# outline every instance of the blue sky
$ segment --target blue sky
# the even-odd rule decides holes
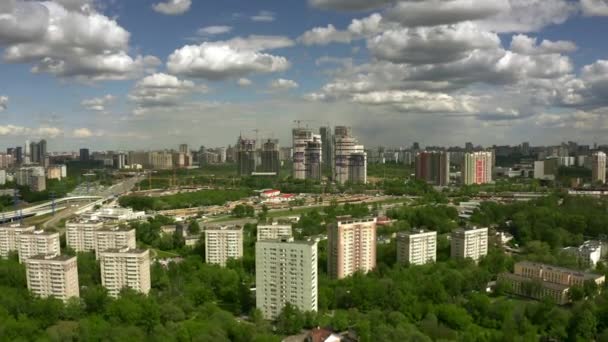
[[[517,144],[525,140],[537,144],[556,144],[563,140],[607,143],[608,73],[608,47],[602,40],[608,29],[608,0],[312,0],[285,1],[115,0],[5,0],[0,9],[0,146],[20,145],[27,139],[48,138],[51,150],[73,150],[85,145],[94,149],[149,149],[174,147],[183,142],[196,147],[233,144],[240,133],[276,137],[287,147],[293,120],[307,120],[309,126],[350,124],[364,145],[408,146],[415,140],[428,145],[462,145],[466,140],[481,144]]]

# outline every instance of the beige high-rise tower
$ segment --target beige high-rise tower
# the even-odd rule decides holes
[[[103,227],[103,222],[94,220],[82,219],[70,221],[66,224],[66,244],[77,252],[87,252],[95,250],[95,232]]]
[[[462,228],[453,231],[451,235],[451,258],[470,258],[477,261],[488,253],[488,228],[484,228],[462,229]]]
[[[99,259],[99,253],[108,249],[123,248],[136,249],[136,233],[135,229],[129,228],[123,228],[115,226],[113,227],[102,228],[96,231],[95,232],[95,244],[96,258]]]
[[[73,256],[61,255],[45,255],[41,254],[29,258],[25,260],[27,283],[28,288],[33,294],[44,298],[51,296],[66,301],[70,298],[75,297],[79,297],[79,288],[77,262],[77,258]]]
[[[597,152],[592,155],[592,182],[596,183],[598,182],[602,184],[606,183],[606,154],[603,152]]]
[[[121,249],[109,249],[99,253],[99,258],[101,266],[101,271],[102,285],[107,289],[110,296],[117,297],[123,288],[129,288],[147,295],[151,287],[150,270],[150,257],[149,250],[123,248]]]
[[[376,218],[354,219],[350,217],[337,217],[337,223],[328,225],[328,271],[330,276],[335,279],[341,279],[349,276],[356,272],[361,272],[366,273],[374,269],[376,265]]]
[[[283,239],[259,241],[256,244],[256,307],[260,309],[265,319],[276,319],[284,307],[288,303],[295,306],[302,311],[318,311],[318,275],[317,264],[318,260],[317,245],[316,241],[294,241],[292,237]]]
[[[205,229],[205,247],[206,263],[213,264],[217,264],[222,266],[226,266],[226,262],[230,259],[240,259],[243,255],[243,228],[239,226],[222,226],[220,227],[213,227]]]
[[[37,231],[20,234],[18,250],[20,263],[22,263],[30,257],[42,254],[47,255],[60,255],[60,238],[59,233],[55,233],[39,230]]]
[[[20,239],[20,234],[31,233],[35,231],[35,226],[24,226],[17,224],[13,224],[15,225],[3,226],[0,227],[0,257],[8,257],[9,253],[13,251],[18,251],[19,247]]]

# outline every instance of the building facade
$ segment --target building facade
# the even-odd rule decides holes
[[[274,223],[270,225],[257,225],[257,241],[271,240],[275,240],[284,237],[292,237],[292,225],[282,225]]]
[[[317,266],[318,260],[317,243],[313,241],[294,241],[292,237],[287,239],[260,241],[256,242],[256,307],[261,310],[265,319],[273,320],[277,318],[287,303],[293,305],[303,312],[318,311],[318,273]]]
[[[94,232],[95,236],[95,250],[97,259],[99,259],[99,253],[109,249],[121,249],[123,248],[136,249],[136,230],[131,228],[123,228],[116,226],[112,227],[107,227],[99,229]]]
[[[269,139],[264,142],[262,146],[261,159],[261,169],[258,171],[265,172],[270,172],[275,173],[278,177],[280,170],[281,165],[279,155],[279,141],[276,139]]]
[[[239,226],[223,226],[219,227],[206,228],[205,232],[205,257],[206,263],[213,264],[217,264],[225,268],[228,259],[240,259],[243,255],[243,228]]]
[[[459,228],[461,229],[454,230],[451,235],[451,258],[461,258],[459,259],[469,258],[477,262],[482,257],[487,255],[488,251],[488,228],[479,228],[467,229]]]
[[[606,154],[603,152],[595,152],[592,156],[592,182],[597,183],[605,184],[606,180]]]
[[[99,253],[99,257],[101,268],[102,285],[108,290],[108,294],[113,297],[118,297],[122,288],[129,288],[144,294],[148,294],[151,286],[150,273],[150,257],[149,250],[123,248],[121,249],[110,249]]]
[[[4,258],[8,257],[11,252],[17,252],[19,248],[20,240],[20,236],[23,234],[33,233],[35,230],[35,226],[24,226],[17,224],[13,225],[5,226],[0,226],[0,256]]]
[[[35,295],[44,298],[52,296],[65,302],[70,298],[79,297],[79,289],[77,259],[75,256],[60,255],[37,255],[29,258],[25,261],[27,284],[28,289]]]
[[[304,128],[295,128],[292,130],[293,162],[293,170],[292,177],[295,179],[306,179],[306,150],[308,146],[308,143],[313,141],[316,135],[320,141],[320,136],[313,133],[312,129]]]
[[[239,176],[250,176],[256,169],[256,141],[252,139],[243,139],[240,135],[237,142],[236,151],[237,172]]]
[[[465,153],[462,164],[462,182],[464,185],[483,184],[492,183],[493,157],[493,152],[473,152],[471,153]]]
[[[414,229],[410,232],[405,232],[397,234],[397,262],[402,264],[421,265],[434,262],[436,261],[437,243],[437,232],[420,229]]]
[[[367,155],[363,145],[359,145],[356,138],[352,136],[352,128],[343,126],[336,126],[334,129],[333,146],[334,150],[332,156],[333,166],[332,170],[333,178],[336,183],[343,184],[347,182],[356,183],[367,183]]]
[[[449,184],[450,158],[450,154],[443,151],[422,151],[417,154],[415,158],[415,173],[416,179],[422,180],[430,184],[438,186],[445,186]]]
[[[24,262],[29,258],[33,256],[43,254],[43,255],[52,256],[60,255],[60,237],[59,233],[47,232],[43,230],[36,231],[20,234],[19,239],[18,253],[20,263]]]
[[[311,180],[320,181],[322,177],[322,145],[320,137],[314,134],[313,140],[308,142],[305,151],[305,178]]]
[[[93,251],[96,249],[95,240],[95,232],[103,227],[103,222],[101,221],[84,219],[79,219],[77,220],[66,222],[66,244],[76,252],[84,252]]]
[[[376,218],[355,219],[348,217],[338,217],[337,223],[328,225],[328,271],[330,276],[335,279],[341,279],[349,276],[356,272],[361,272],[366,273],[374,269],[376,265]]]

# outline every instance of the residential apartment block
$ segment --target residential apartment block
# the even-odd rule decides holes
[[[436,262],[437,243],[436,245],[437,236],[437,232],[420,229],[415,229],[410,232],[405,232],[397,234],[397,262],[403,264],[408,263],[414,265],[422,265],[428,263]]]
[[[109,249],[99,253],[99,258],[101,266],[101,271],[102,285],[107,289],[110,296],[117,297],[123,288],[130,288],[141,293],[148,294],[151,286],[150,273],[150,257],[149,250],[145,250],[125,248],[119,248],[115,249]]]
[[[605,276],[596,274],[582,272],[575,270],[538,263],[524,261],[514,264],[514,273],[503,273],[499,275],[498,281],[508,286],[508,291],[515,294],[536,299],[541,299],[547,297],[551,297],[557,303],[561,305],[566,304],[570,301],[568,294],[569,290],[572,286],[584,286],[585,282],[590,281],[594,282],[598,285],[604,284],[605,280]]]
[[[73,297],[79,297],[79,288],[77,262],[77,258],[73,256],[61,255],[45,255],[41,254],[29,258],[25,260],[27,284],[28,288],[33,294],[44,298],[52,296],[65,301]]]
[[[59,233],[47,232],[43,230],[38,230],[36,231],[20,234],[19,239],[18,253],[20,263],[22,263],[29,258],[36,255],[42,255],[53,256],[60,255],[60,237]]]
[[[335,279],[341,279],[360,271],[366,273],[374,269],[376,265],[376,218],[354,219],[350,217],[337,217],[337,223],[328,225],[328,271],[330,276]]]
[[[118,227],[117,225],[112,227],[105,227],[95,231],[95,244],[96,258],[99,259],[99,253],[109,249],[123,248],[136,249],[136,233],[135,229]]]
[[[210,227],[205,230],[205,251],[206,263],[220,265],[224,267],[229,259],[240,259],[243,255],[243,228],[239,226],[223,226],[219,227]]]
[[[292,237],[292,225],[281,225],[274,223],[270,225],[257,225],[257,241],[268,240],[274,240],[278,239],[282,237]]]
[[[97,220],[80,219],[67,222],[66,227],[66,244],[77,252],[86,252],[95,250],[95,232],[103,227],[103,221]]]
[[[13,224],[15,225],[3,226],[0,227],[0,257],[8,257],[9,253],[13,251],[18,251],[19,247],[20,239],[20,234],[31,233],[35,231],[35,226],[24,226],[17,224]]]
[[[461,228],[453,231],[451,235],[451,258],[470,258],[477,262],[482,257],[488,254],[488,228],[481,228],[465,229]]]
[[[318,311],[318,272],[317,268],[318,256],[316,241],[295,241],[291,238],[282,238],[284,239],[259,241],[256,244],[256,305],[262,312],[265,319],[276,319],[284,307],[288,303],[295,306],[302,311]]]

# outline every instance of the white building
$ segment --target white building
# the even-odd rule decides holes
[[[229,259],[240,259],[243,255],[243,228],[239,226],[221,226],[219,227],[210,227],[205,230],[205,251],[206,263],[211,264],[217,264],[224,267]]]
[[[95,250],[95,232],[103,227],[103,222],[99,220],[77,219],[79,220],[70,221],[66,223],[66,237],[67,245],[77,252],[86,252]]]
[[[44,298],[52,296],[58,299],[65,301],[74,297],[79,297],[79,284],[78,279],[77,258],[74,256],[60,255],[37,255],[29,258],[25,261],[27,284],[28,289],[35,295]]]
[[[107,289],[110,296],[117,297],[123,288],[130,288],[136,291],[144,294],[148,294],[151,288],[150,269],[150,257],[149,250],[144,250],[124,248],[120,249],[110,249],[99,253],[99,258],[101,266],[101,271],[102,285]]]
[[[597,152],[592,154],[592,182],[598,182],[604,184],[606,181],[606,154],[603,152]]]
[[[35,226],[22,226],[18,224],[14,224],[16,225],[2,226],[0,228],[0,256],[5,258],[9,256],[10,252],[17,252],[19,248],[20,238],[21,234],[31,233],[35,231]]]
[[[422,265],[428,263],[436,262],[436,256],[437,246],[436,242],[437,238],[437,231],[429,231],[422,229],[414,229],[410,232],[402,232],[397,235],[397,262],[403,264],[408,263],[414,265]]]
[[[99,259],[99,253],[109,249],[119,249],[123,248],[136,249],[136,230],[131,228],[124,228],[116,226],[111,227],[106,227],[95,231],[95,244],[96,258]]]
[[[565,251],[577,257],[581,264],[590,267],[595,267],[597,263],[601,260],[602,254],[602,242],[598,241],[589,240],[584,242],[581,246],[577,247],[567,247],[563,249]]]
[[[36,231],[20,234],[19,239],[18,253],[20,263],[22,263],[29,258],[33,256],[43,254],[43,255],[52,256],[60,255],[60,238],[59,233],[47,232],[43,230]]]
[[[280,225],[275,222],[270,225],[257,225],[257,241],[268,240],[274,240],[278,239],[282,237],[292,237],[292,225]]]
[[[317,311],[318,307],[318,298],[317,241],[311,241],[295,242],[293,238],[270,241],[257,241],[256,246],[256,305],[262,312],[265,319],[276,319],[286,304],[289,303],[304,312]]]
[[[91,218],[100,220],[113,221],[126,221],[140,219],[145,218],[145,212],[135,212],[132,208],[112,207],[102,207],[97,211],[91,214]]]
[[[488,253],[488,228],[481,228],[465,229],[459,228],[461,229],[454,230],[451,235],[451,258],[470,258],[477,261]]]

